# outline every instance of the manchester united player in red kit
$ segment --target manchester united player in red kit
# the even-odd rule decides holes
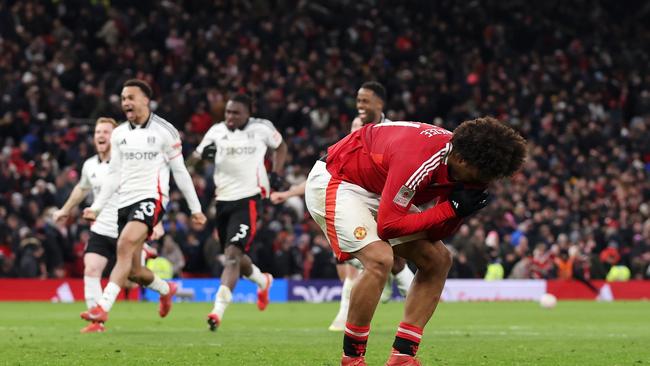
[[[452,260],[450,252],[440,240],[455,231],[464,218],[486,206],[488,202],[487,186],[491,182],[511,175],[520,168],[525,158],[526,150],[525,140],[507,125],[489,117],[463,122],[453,133],[442,128],[418,122],[392,122],[366,125],[329,148],[326,160],[317,162],[308,176],[306,191],[306,204],[312,216],[326,234],[332,248],[340,261],[357,258],[365,268],[352,291],[344,337],[342,365],[365,365],[364,356],[372,318],[393,262],[393,254],[414,262],[418,270],[406,299],[404,317],[398,327],[388,365],[421,365],[415,357],[424,328],[437,306]],[[422,212],[417,206],[435,201],[434,206]]]

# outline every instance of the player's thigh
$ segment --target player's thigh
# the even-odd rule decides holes
[[[144,242],[149,234],[149,227],[145,223],[138,221],[129,221],[120,234],[117,245],[118,254],[123,253],[125,249],[130,253],[135,250],[141,250]]]
[[[104,256],[91,252],[85,253],[83,258],[84,264],[84,275],[92,277],[101,277],[103,272],[106,267],[109,260]]]
[[[452,257],[451,253],[442,241],[437,241],[433,242],[426,239],[420,239],[392,246],[394,254],[414,263],[418,269],[443,269],[447,268],[451,265]]]

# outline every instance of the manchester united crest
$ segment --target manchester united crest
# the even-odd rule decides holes
[[[354,235],[357,240],[363,240],[367,235],[367,229],[364,227],[360,227],[362,226],[358,227],[354,230]]]

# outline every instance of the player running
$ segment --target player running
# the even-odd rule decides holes
[[[219,235],[225,249],[225,266],[221,278],[221,284],[215,296],[214,306],[207,319],[211,331],[216,331],[222,321],[225,311],[232,299],[232,292],[241,275],[257,284],[258,288],[257,307],[263,311],[269,303],[269,291],[274,278],[268,273],[262,273],[247,255],[256,232],[256,223],[266,178],[266,171],[263,166],[264,158],[268,148],[274,150],[271,185],[275,189],[287,155],[287,146],[282,137],[270,121],[251,117],[252,101],[247,95],[237,94],[226,103],[225,121],[211,126],[196,150],[193,159],[205,158],[213,161],[215,165],[214,180],[216,188],[216,222]]]
[[[192,213],[192,222],[201,226],[207,221],[201,210],[201,206],[182,158],[181,143],[179,133],[173,125],[151,112],[149,105],[152,94],[151,86],[141,80],[133,79],[125,82],[122,91],[122,108],[128,120],[114,130],[111,139],[111,154],[108,177],[102,186],[99,196],[92,205],[84,210],[83,217],[89,220],[94,221],[116,191],[119,191],[117,260],[110,276],[109,282],[96,306],[81,314],[82,318],[89,321],[105,321],[122,287],[126,285],[127,279],[153,289],[161,294],[159,314],[162,318],[167,315],[171,307],[171,300],[177,289],[174,283],[167,283],[141,264],[140,255],[144,242],[164,213],[163,205],[165,185],[165,170],[168,166]]]

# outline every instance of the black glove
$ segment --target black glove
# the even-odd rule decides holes
[[[269,178],[270,186],[273,191],[277,191],[281,190],[284,186],[285,185],[285,181],[283,177],[274,172],[269,173]]]
[[[210,143],[212,144],[207,145],[203,150],[201,157],[203,160],[207,160],[214,161],[217,149],[216,144],[214,143]]]
[[[465,189],[461,186],[450,193],[449,200],[453,209],[458,217],[466,217],[487,206],[489,202],[489,194],[486,190],[472,189]]]

